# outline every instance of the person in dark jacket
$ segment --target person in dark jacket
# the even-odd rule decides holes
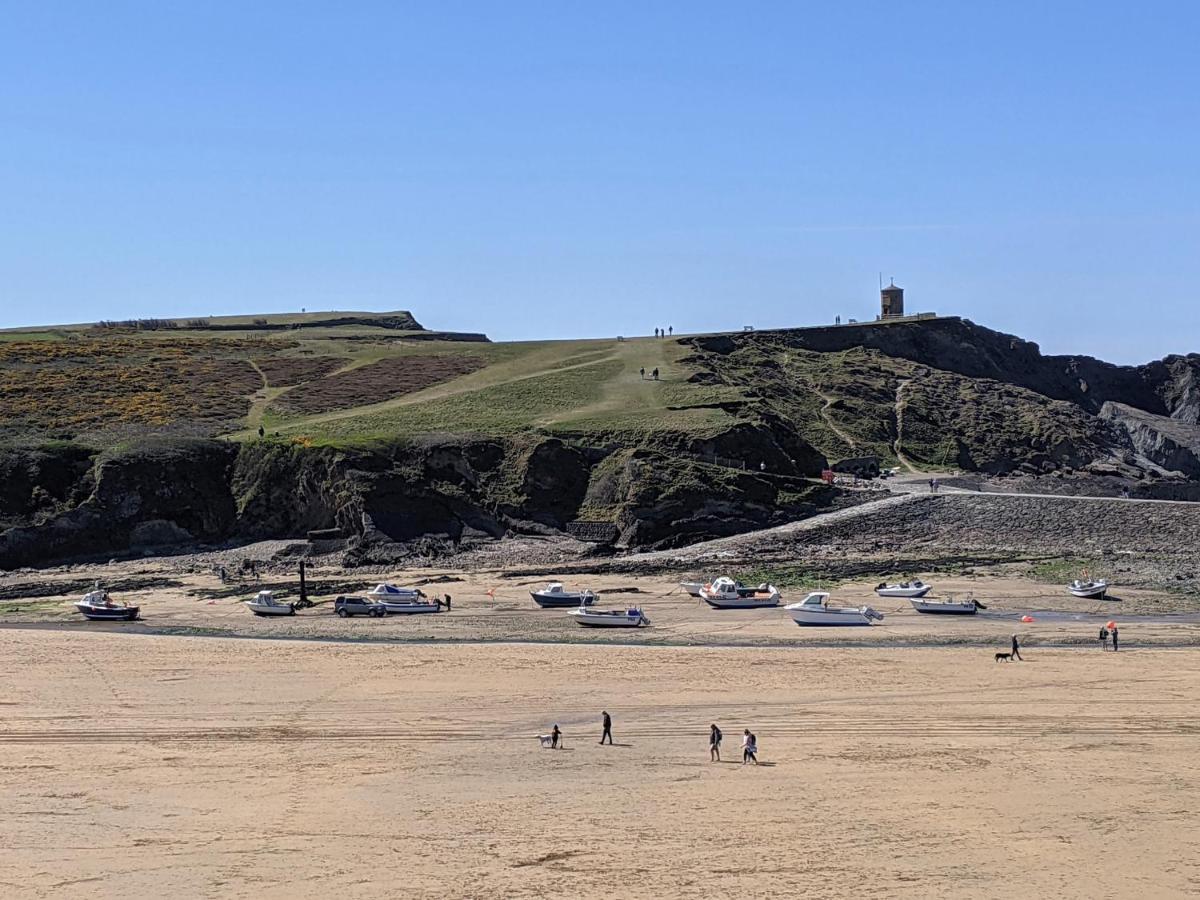
[[[721,731],[715,723],[710,725],[710,761],[720,761],[720,746],[723,736]]]
[[[558,749],[561,739],[561,732],[557,723],[553,727],[551,734],[551,748]]]
[[[1117,627],[1114,626],[1111,630],[1112,647],[1114,652],[1118,650],[1118,640],[1119,640]]]
[[[611,730],[611,717],[607,711],[602,711],[602,725],[603,729],[602,736],[599,743],[603,746],[606,738],[610,747],[613,742]]]
[[[1020,646],[1018,636],[1014,634],[1011,641],[1011,654],[1013,659],[1016,660],[1023,661],[1019,651]]]

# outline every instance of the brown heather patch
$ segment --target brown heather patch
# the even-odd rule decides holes
[[[277,409],[290,413],[310,414],[355,407],[389,400],[472,372],[484,366],[486,361],[475,356],[426,355],[406,357],[385,358],[369,365],[300,385],[279,397],[274,405]]]
[[[321,356],[323,357],[271,357],[255,359],[255,363],[263,373],[270,387],[280,387],[299,384],[326,376],[350,362],[349,358]]]
[[[203,426],[214,431],[247,415],[250,395],[261,387],[261,378],[245,357],[250,352],[264,349],[264,342],[239,340],[223,341],[175,339],[159,341],[110,339],[72,342],[0,344],[0,417],[5,429],[77,434],[122,425],[163,426]]]

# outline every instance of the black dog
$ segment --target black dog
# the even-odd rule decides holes
[[[1012,655],[1011,653],[999,652],[995,654],[995,662],[1005,661],[1006,662],[1011,661]]]

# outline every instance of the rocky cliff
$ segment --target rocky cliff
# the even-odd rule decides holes
[[[209,440],[156,441],[125,450],[87,452],[73,446],[3,451],[0,472],[8,475],[0,502],[0,568],[268,538],[303,537],[309,532],[334,530],[349,541],[349,563],[387,561],[411,552],[434,553],[472,541],[519,533],[559,531],[578,518],[611,523],[624,547],[658,547],[717,536],[806,515],[836,501],[836,492],[790,474],[738,471],[660,450],[586,446],[536,434],[507,438],[449,438],[407,442],[370,450],[339,449],[268,440],[239,444]],[[792,469],[824,465],[809,448],[799,461],[786,459]]]

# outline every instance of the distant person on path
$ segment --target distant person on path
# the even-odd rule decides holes
[[[452,597],[448,594],[444,594],[444,603],[447,611],[451,610]]]
[[[1112,648],[1114,652],[1118,651],[1119,635],[1117,627],[1114,626],[1111,630]]]
[[[1022,657],[1020,656],[1018,636],[1014,634],[1011,641],[1011,652],[1012,658],[1019,661],[1023,661]]]
[[[659,370],[657,367],[653,369],[652,374],[653,380],[658,381],[659,379]]]
[[[654,335],[657,339],[659,336],[659,329],[656,327],[654,331]]]
[[[751,761],[758,765],[756,757],[757,749],[756,737],[748,728],[744,730],[742,746],[743,752],[743,765]]]
[[[265,429],[261,424],[258,429],[258,435],[260,439],[265,437]]]
[[[723,735],[716,723],[710,725],[710,761],[720,761],[720,746]]]
[[[841,319],[840,315],[836,315],[838,316],[835,316],[835,322],[836,326],[841,324]]]
[[[932,494],[935,490],[935,483],[934,479],[930,478],[928,483],[930,492]]]
[[[602,711],[602,721],[603,731],[600,743],[603,746],[606,738],[610,747],[613,742],[611,730],[611,717],[607,711]]]
[[[561,732],[557,723],[553,727],[551,734],[551,748],[558,749],[561,739]]]
[[[642,380],[645,380],[646,372],[646,371],[644,367],[643,366],[640,370],[640,376]]]
[[[1102,625],[1099,631],[1099,640],[1103,650],[1107,650],[1108,648],[1109,631]]]
[[[669,335],[673,335],[673,324],[672,326],[668,326],[668,333]]]

